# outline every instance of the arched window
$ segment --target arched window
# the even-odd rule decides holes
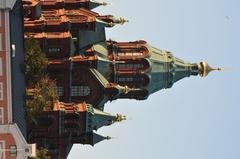
[[[127,85],[131,87],[135,87],[146,86],[148,85],[150,80],[149,81],[149,77],[145,74],[137,74],[139,75],[131,74],[119,74],[121,75],[117,76],[116,81],[118,84],[123,85]]]
[[[143,69],[144,68],[144,64],[140,63],[119,63],[121,64],[117,64],[117,69],[120,70],[134,70]]]
[[[71,96],[74,97],[82,97],[90,95],[91,90],[90,89],[88,86],[72,86],[71,89]]]
[[[150,68],[150,62],[146,59],[142,59],[140,60],[126,60],[122,63],[118,63],[114,66],[116,66],[116,70],[119,72],[123,73],[130,72],[145,72],[149,70]]]
[[[118,77],[117,80],[119,82],[133,82],[134,80],[134,78],[132,77]]]
[[[130,47],[126,47],[118,46],[116,49],[116,54],[118,59],[139,59],[143,58],[147,56],[149,52],[147,48],[143,46]]]

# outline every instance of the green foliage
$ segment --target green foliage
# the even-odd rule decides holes
[[[37,150],[37,157],[34,159],[51,159],[50,155],[48,154],[48,150],[43,148],[41,148]]]
[[[34,121],[37,116],[47,107],[50,109],[52,109],[52,101],[57,100],[58,98],[58,97],[55,90],[56,86],[55,82],[50,79],[48,77],[44,77],[38,81],[35,85],[35,86],[34,90],[33,88],[34,94],[32,97],[32,98],[26,100],[27,109],[29,125],[33,121]]]
[[[25,39],[25,77],[28,90],[27,91],[28,97],[26,101],[28,121],[28,125],[30,126],[31,124],[39,114],[43,111],[45,107],[52,109],[51,101],[58,99],[55,89],[56,87],[55,81],[52,81],[47,75],[46,71],[48,63],[48,61],[41,49],[39,43],[35,39],[31,38],[27,39]]]
[[[25,67],[26,83],[29,85],[33,85],[42,78],[45,74],[45,73],[47,66],[48,63],[44,53],[42,51],[39,44],[35,39],[31,38],[27,39],[25,39]]]

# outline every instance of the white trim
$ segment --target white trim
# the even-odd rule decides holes
[[[3,101],[4,97],[4,93],[3,82],[0,82],[0,101]]]
[[[21,150],[24,149],[24,150],[26,149],[30,150],[28,152],[26,151],[19,151],[17,154],[17,159],[27,159],[29,157],[36,157],[33,155],[36,155],[36,145],[34,144],[27,144],[27,143],[21,132],[18,127],[17,124],[13,124],[9,125],[0,125],[0,132],[4,134],[7,133],[13,134],[12,135],[16,143],[17,149]]]
[[[0,31],[0,50],[2,50],[2,39],[3,41],[2,37],[2,33]],[[0,20],[1,22],[1,18]],[[0,17],[1,17],[1,16],[0,15]]]
[[[0,11],[0,26],[2,26],[2,11]]]
[[[6,148],[6,144],[4,140],[0,140],[0,146],[1,144],[0,148],[2,149],[5,149]],[[0,159],[6,159],[6,155],[4,151],[2,153],[0,150]],[[1,147],[2,146],[4,147]]]
[[[11,123],[12,123],[12,84],[11,80],[12,82],[11,73],[11,53],[10,49],[11,51],[10,44],[10,27],[9,16],[9,12],[7,11],[5,11],[5,34],[6,40],[5,38],[6,42],[6,68],[7,72],[6,70],[7,80],[7,95],[8,99],[7,97],[8,105],[8,122]]]
[[[2,57],[0,57],[0,76],[3,76],[3,68]],[[0,41],[1,44],[1,39]],[[0,32],[0,34],[1,34],[1,33]],[[1,35],[0,37],[1,38]]]
[[[3,125],[4,123],[4,107],[0,107],[0,125]]]
[[[16,2],[16,0],[0,0],[0,9],[12,9],[14,6]]]

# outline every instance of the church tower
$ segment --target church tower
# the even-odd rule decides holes
[[[77,102],[85,101],[94,105],[99,109],[103,110],[104,104],[105,103],[110,100],[115,100],[121,98],[143,100],[147,99],[149,95],[163,89],[171,88],[175,82],[187,77],[200,75],[201,76],[206,76],[211,70],[220,70],[220,68],[214,69],[209,66],[206,62],[194,63],[186,62],[173,56],[171,52],[157,49],[153,47],[144,41],[126,42],[105,41],[100,43],[94,44],[85,50],[80,52],[80,54],[69,58],[64,61],[59,59],[49,60],[49,71],[54,72],[52,78],[60,80],[61,78],[58,78],[58,73],[62,75],[62,80],[69,81],[65,86],[61,85],[57,86],[62,89],[69,91],[64,94],[68,96],[61,99]],[[63,97],[63,93],[58,93]],[[65,72],[67,74],[61,74]]]
[[[171,88],[174,83],[186,77],[195,76],[207,76],[209,72],[220,69],[221,68],[213,69],[205,62],[195,63],[190,63],[175,57],[171,52],[158,49],[154,47],[142,40],[130,42],[118,42],[106,39],[105,29],[129,22],[123,18],[110,15],[101,15],[91,10],[97,7],[106,5],[106,3],[101,3],[94,0],[23,0],[24,16],[25,39],[32,38],[38,41],[48,60],[48,66],[47,70],[50,78],[56,81],[56,90],[59,100],[52,103],[52,108],[46,107],[41,114],[32,125],[28,137],[31,142],[36,142],[38,146],[47,148],[50,154],[53,159],[65,159],[70,151],[73,144],[88,144],[92,146],[101,141],[110,139],[110,137],[106,137],[96,134],[96,130],[104,126],[108,126],[126,119],[124,115],[113,115],[104,112],[104,105],[109,101],[115,100],[123,98],[128,99],[145,100],[152,94],[163,89]]]
[[[107,126],[126,120],[126,116],[118,114],[117,115],[113,115],[94,108],[90,104],[82,103],[66,103],[55,101],[51,104],[53,108],[45,107],[43,112],[40,116],[36,118],[34,123],[32,125],[31,130],[28,136],[30,141],[37,143],[39,147],[43,147],[47,148],[50,154],[55,158],[61,158],[65,159],[69,153],[71,148],[73,144],[87,144],[93,146],[99,142],[111,139],[111,137],[104,137],[100,135],[95,132],[102,127]]]
[[[133,88],[138,89],[138,91],[128,92],[130,93],[120,95],[120,98],[124,98],[145,99],[151,94],[162,89],[171,88],[174,83],[186,77],[195,76],[199,75],[202,76],[206,76],[210,71],[215,70],[219,70],[221,68],[213,69],[205,62],[196,63],[192,63],[186,62],[180,59],[173,56],[171,52],[167,51],[160,50],[150,45],[145,41],[123,42],[108,41],[98,44],[94,44],[91,49],[92,54],[96,55],[98,60],[97,65],[97,69],[105,78],[111,82],[116,83],[123,86],[128,86],[129,88]]]
[[[110,40],[106,41],[105,28],[110,28],[118,24],[123,24],[128,21],[123,18],[117,17],[110,15],[101,15],[90,10],[98,6],[107,4],[89,0],[78,1],[72,0],[32,0],[30,1],[24,1],[25,16],[24,20],[25,38],[35,38],[39,43],[48,60],[49,65],[48,70],[51,79],[56,80],[57,86],[57,93],[61,101],[66,102],[86,102],[101,110],[104,110],[104,104],[108,101],[115,100],[121,98],[143,100],[147,99],[149,95],[162,89],[171,88],[174,83],[186,77],[199,75],[204,76],[212,69],[204,62],[198,64],[186,62],[173,56],[171,52],[157,49],[146,42],[142,40],[131,42],[118,42]]]

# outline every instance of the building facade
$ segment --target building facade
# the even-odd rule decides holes
[[[48,59],[48,71],[51,79],[55,80],[57,85],[56,91],[61,102],[56,101],[52,103],[54,110],[46,109],[42,114],[37,121],[37,125],[34,124],[29,135],[29,140],[34,143],[35,142],[40,146],[46,147],[53,158],[65,159],[74,143],[95,145],[94,144],[105,139],[109,139],[109,137],[103,137],[94,133],[94,130],[125,119],[122,115],[113,116],[103,111],[106,102],[122,98],[129,99],[143,100],[147,99],[149,95],[163,89],[171,88],[174,83],[186,77],[199,75],[204,77],[211,71],[216,69],[211,68],[206,62],[194,63],[189,63],[173,56],[171,52],[157,49],[146,42],[142,40],[130,42],[118,42],[110,40],[106,40],[105,29],[128,21],[123,18],[117,17],[110,15],[101,15],[91,10],[94,8],[106,4],[90,0],[23,0],[25,39],[32,38],[37,40],[43,51]]]
[[[45,108],[44,112],[36,119],[36,124],[32,126],[31,131],[29,135],[29,141],[37,143],[39,147],[43,147],[48,149],[48,151],[52,158],[66,159],[69,153],[73,144],[88,144],[93,146],[99,142],[111,139],[110,137],[104,137],[93,132],[104,126],[108,126],[126,119],[126,117],[120,114],[114,115],[109,114],[102,111],[94,108],[90,105],[85,103],[65,103],[57,101],[53,101],[53,110],[51,109]]]
[[[0,3],[0,159],[10,159],[8,158],[17,159],[26,159],[29,157],[35,157],[36,145],[34,144],[28,144],[24,136],[24,132],[23,127],[19,126],[19,121],[17,122],[18,118],[14,111],[15,105],[18,105],[18,107],[22,107],[14,100],[15,96],[12,90],[12,82],[15,77],[13,74],[13,65],[17,62],[12,59],[15,55],[15,45],[12,43],[14,39],[11,39],[11,24],[12,26],[11,19],[11,12],[18,3],[16,3],[16,0],[1,0]]]

